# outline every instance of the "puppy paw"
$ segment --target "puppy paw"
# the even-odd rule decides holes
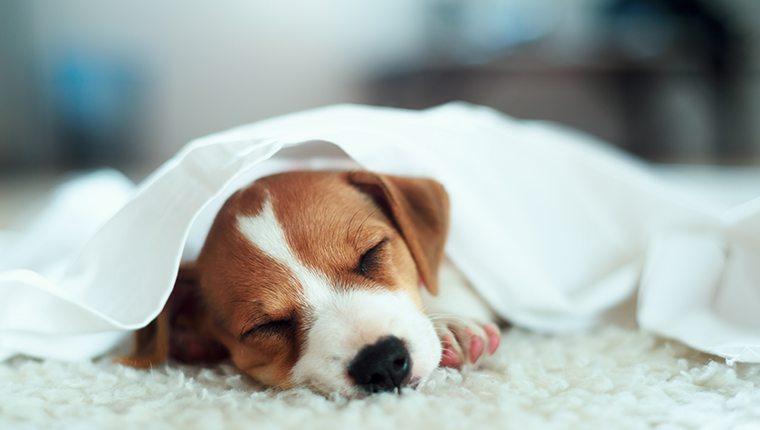
[[[499,345],[500,339],[500,329],[493,323],[479,323],[472,320],[457,318],[444,318],[435,322],[434,326],[442,343],[443,354],[440,366],[445,367],[459,368],[466,367],[476,367],[486,358],[495,352]]]

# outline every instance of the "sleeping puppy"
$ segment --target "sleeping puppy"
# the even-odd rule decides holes
[[[465,281],[449,263],[441,265],[448,224],[448,197],[442,186],[433,180],[396,177],[365,172],[304,171],[284,173],[262,178],[231,196],[218,213],[196,262],[181,266],[175,288],[162,313],[148,326],[137,333],[136,355],[118,360],[134,367],[151,367],[170,356],[184,362],[207,363],[228,359],[259,383],[284,388],[306,386],[319,393],[337,392],[350,397],[417,386],[438,366],[460,367],[476,365],[496,350],[500,336],[493,313],[471,291]]]

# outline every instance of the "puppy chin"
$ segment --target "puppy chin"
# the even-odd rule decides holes
[[[373,345],[382,339],[390,337],[398,338],[407,350],[411,361],[411,367],[405,386],[415,386],[426,379],[441,361],[442,348],[431,321],[419,310],[407,294],[378,289],[355,288],[333,293],[311,309],[309,317],[311,323],[307,333],[302,355],[291,371],[290,385],[307,387],[320,394],[338,393],[349,398],[363,397],[368,394],[366,390],[358,386],[348,372],[349,367],[363,348]]]

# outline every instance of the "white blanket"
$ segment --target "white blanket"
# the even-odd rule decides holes
[[[518,121],[486,108],[457,103],[421,112],[359,106],[333,106],[276,118],[194,140],[136,188],[115,172],[101,172],[65,186],[40,218],[22,236],[0,235],[0,360],[16,354],[65,359],[91,358],[108,350],[130,331],[145,326],[160,312],[170,292],[181,259],[194,257],[218,206],[232,191],[257,177],[285,170],[362,166],[367,169],[391,174],[432,177],[443,183],[451,197],[451,229],[446,252],[493,308],[509,322],[535,330],[560,333],[597,326],[606,312],[638,293],[636,317],[640,327],[730,360],[760,363],[760,199],[729,209],[675,189],[649,172],[649,167],[581,133],[551,124]],[[341,159],[338,147],[353,160]]]

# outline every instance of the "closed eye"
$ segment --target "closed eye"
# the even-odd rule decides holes
[[[269,322],[257,326],[243,333],[241,337],[244,339],[250,337],[272,337],[285,335],[292,329],[293,325],[292,321],[288,320],[277,320]]]
[[[378,269],[381,261],[381,252],[384,245],[389,239],[385,238],[361,255],[358,263],[354,270],[359,275],[366,277],[371,277],[374,272]]]

